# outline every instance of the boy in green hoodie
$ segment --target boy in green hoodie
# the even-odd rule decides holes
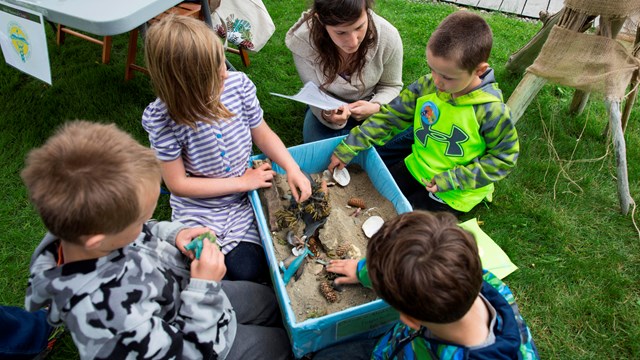
[[[484,199],[491,200],[495,182],[505,177],[515,166],[519,152],[519,145],[517,133],[491,68],[487,62],[492,48],[492,33],[490,27],[482,17],[467,11],[459,11],[450,15],[441,22],[430,38],[426,50],[426,59],[432,73],[420,78],[406,88],[391,102],[352,131],[334,150],[328,167],[331,172],[335,167],[342,168],[360,152],[374,145],[381,146],[405,129],[414,126],[414,142],[411,153],[405,160],[391,167],[390,171],[399,187],[414,208],[435,211],[448,211],[458,215],[469,211]]]

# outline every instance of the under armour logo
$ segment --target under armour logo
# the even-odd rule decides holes
[[[421,121],[422,127],[416,131],[415,135],[424,147],[426,145],[429,138],[435,141],[448,144],[444,154],[447,156],[459,157],[464,155],[464,151],[461,144],[467,141],[469,137],[464,131],[457,126],[453,125],[449,134],[444,133],[440,131],[431,128],[439,119],[439,110],[433,102],[429,101],[423,105],[421,112]]]

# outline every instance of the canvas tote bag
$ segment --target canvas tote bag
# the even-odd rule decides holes
[[[225,49],[229,42],[239,47],[243,47],[249,51],[258,52],[266,43],[275,31],[275,26],[266,8],[261,0],[221,0],[218,8],[213,10],[212,17],[213,24],[215,30],[220,37],[225,39]]]

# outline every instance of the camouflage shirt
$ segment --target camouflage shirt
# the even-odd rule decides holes
[[[50,234],[45,237],[32,256],[25,307],[31,312],[46,306],[50,307],[48,321],[54,325],[64,324],[70,331],[82,359],[167,359],[171,358],[200,359],[224,358],[231,348],[236,332],[236,316],[219,282],[191,279],[188,262],[175,246],[175,236],[185,226],[178,222],[148,222],[135,242],[104,257],[73,262],[57,266],[59,239]]]

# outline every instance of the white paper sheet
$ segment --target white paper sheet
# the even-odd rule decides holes
[[[299,92],[295,96],[290,96],[272,92],[269,94],[293,100],[325,110],[333,110],[347,104],[340,100],[336,99],[321,91],[317,85],[312,82],[307,82]]]
[[[27,9],[0,1],[0,46],[6,62],[10,65],[51,85],[51,73],[43,19],[42,15]]]

